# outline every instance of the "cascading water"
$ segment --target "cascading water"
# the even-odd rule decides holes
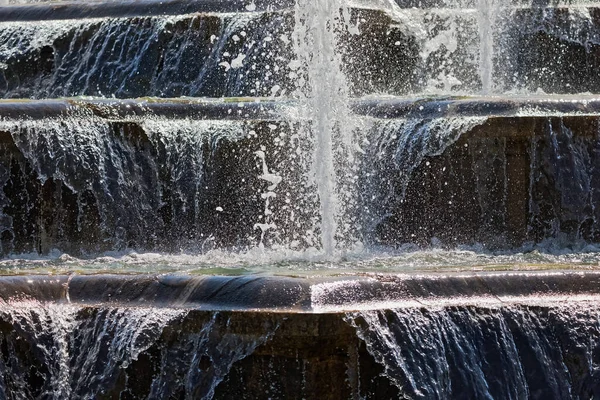
[[[48,273],[57,277],[0,276],[0,398],[322,398],[327,390],[331,398],[589,398],[598,395],[597,273],[479,274],[477,269],[595,269],[599,263],[600,112],[598,62],[600,15],[596,4],[517,4],[499,0],[357,1],[335,0],[152,2],[130,2],[0,7],[0,111],[0,272],[5,275]],[[107,274],[135,271],[135,276]]]
[[[93,397],[118,394],[124,381],[138,382],[142,374],[148,380],[147,397],[152,398],[166,398],[187,392],[187,398],[212,398],[216,387],[224,378],[233,364],[252,353],[256,347],[266,342],[277,327],[266,326],[263,335],[240,335],[231,331],[227,317],[215,312],[206,316],[190,314],[184,309],[142,307],[138,308],[110,308],[88,309],[79,306],[60,304],[45,304],[31,300],[4,303],[0,318],[3,324],[10,324],[10,330],[3,325],[0,335],[2,346],[0,353],[0,393],[3,398],[29,399],[34,398],[60,399]],[[31,364],[41,367],[35,372],[42,385],[30,386]],[[159,361],[150,367],[149,362],[156,357]],[[190,321],[200,327],[189,328]],[[175,345],[165,346],[170,341],[175,341]]]
[[[594,303],[573,307],[508,306],[499,308],[472,307],[403,309],[349,313],[346,320],[356,328],[359,336],[375,359],[384,366],[384,374],[399,390],[402,397],[418,399],[477,398],[591,398],[598,390],[596,367],[600,334],[598,330],[598,308]],[[571,320],[567,315],[577,315]]]
[[[281,14],[248,14],[223,16],[203,14],[179,16],[95,19],[36,22],[0,22],[0,95],[5,98],[37,98],[75,96],[93,96],[127,98],[147,96],[173,97],[182,96],[208,97],[273,96],[272,88],[277,84],[283,93],[291,88],[285,78],[288,68],[271,69],[270,65],[279,58],[289,58],[289,47],[281,40],[270,40],[286,33],[282,30],[289,25],[289,17]],[[206,59],[207,63],[197,63],[197,59]]]
[[[138,355],[152,345],[166,324],[171,320],[183,314],[181,310],[123,310],[117,309],[101,311],[95,320],[88,324],[79,317],[80,308],[67,305],[45,305],[33,300],[3,304],[2,319],[14,326],[14,332],[2,332],[6,350],[2,354],[9,362],[3,362],[3,387],[25,398],[41,397],[55,399],[63,399],[85,393],[97,393],[114,378],[119,368],[126,368],[129,362],[137,359]],[[27,387],[27,364],[21,365],[27,359],[18,359],[24,355],[17,349],[31,345],[32,357],[41,357],[39,361],[49,369],[45,372],[50,376],[45,380],[46,386],[40,389],[40,393],[31,392]]]
[[[124,248],[131,245],[144,247],[156,240],[157,232],[170,230],[172,219],[179,220],[179,232],[172,231],[173,237],[196,237],[203,242],[210,234],[199,231],[202,208],[200,202],[207,199],[198,197],[210,180],[205,175],[207,158],[215,158],[214,149],[217,143],[241,138],[245,130],[242,124],[224,121],[192,121],[156,118],[142,120],[136,125],[114,123],[85,113],[65,118],[6,122],[1,124],[0,130],[9,133],[20,154],[13,162],[20,164],[24,175],[30,167],[42,186],[59,185],[54,194],[56,203],[55,213],[76,214],[76,232],[90,235],[89,239],[92,246],[88,251],[93,251],[93,236],[97,235],[105,241],[111,241],[113,249]],[[23,229],[13,217],[5,216],[7,223],[4,227],[6,237],[16,237],[15,229]],[[56,218],[56,229],[68,240],[68,228],[63,218]],[[94,223],[86,207],[96,209],[98,221]],[[75,196],[75,211],[68,203],[68,196]],[[9,171],[4,171],[4,186],[11,179]],[[15,243],[5,242],[5,246],[15,246]],[[164,246],[169,244],[155,242],[154,245]],[[37,207],[32,200],[29,207]],[[6,207],[10,202],[4,197]],[[186,228],[183,220],[190,222]],[[132,209],[131,204],[138,205]]]
[[[363,185],[368,188],[364,193],[363,203],[367,205],[363,215],[366,237],[372,237],[375,230],[386,219],[394,214],[388,211],[395,209],[405,201],[408,185],[413,179],[413,174],[424,162],[426,167],[430,167],[431,163],[425,159],[442,155],[447,148],[452,145],[465,133],[487,121],[485,117],[461,117],[459,118],[440,118],[428,120],[415,118],[411,119],[397,119],[386,121],[376,121],[371,129],[373,133],[363,167],[366,172]],[[390,165],[389,159],[394,160]],[[377,207],[383,203],[384,207]]]

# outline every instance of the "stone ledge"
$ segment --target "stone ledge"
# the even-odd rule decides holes
[[[122,100],[100,99],[87,100],[79,99],[20,100],[8,100],[0,101],[0,118],[7,119],[21,119],[34,120],[70,116],[87,118],[91,116],[96,116],[109,120],[128,119],[136,117],[155,116],[170,118],[186,118],[204,120],[282,120],[282,113],[276,110],[289,105],[287,101],[276,102],[268,99],[236,98],[219,101],[215,99],[192,100],[170,99],[130,99]]]
[[[301,106],[298,100],[288,99],[257,98],[239,97],[241,98],[211,99],[180,99],[158,98],[124,99],[81,99],[77,98],[37,100],[17,99],[0,101],[0,119],[37,119],[79,115],[83,117],[96,116],[109,120],[128,119],[136,117],[155,116],[170,118],[185,118],[205,120],[289,120],[289,111]],[[349,101],[352,111],[359,115],[382,119],[413,118],[488,117],[517,117],[521,118],[545,116],[594,116],[600,114],[600,95],[548,95],[546,96],[525,96],[419,97],[412,98],[398,97],[368,98],[356,98]]]
[[[357,276],[318,277],[248,276],[232,277],[222,276],[154,275],[110,275],[0,276],[0,299],[6,302],[31,298],[43,302],[67,302],[80,305],[118,307],[162,307],[205,310],[206,311],[231,310],[235,311],[320,313],[345,312],[363,309],[387,309],[413,307],[428,305],[499,305],[515,303],[540,304],[600,299],[600,271],[579,272],[561,271],[557,272],[487,272],[400,274],[368,274]]]
[[[369,99],[354,101],[353,106],[355,112],[373,117],[386,119],[397,118],[444,118],[460,116],[465,117],[520,117],[576,115],[597,115],[600,111],[600,97],[596,95],[546,95],[542,96],[483,96],[463,97],[397,98]]]
[[[23,5],[16,5],[0,7],[0,21],[37,21],[94,18],[123,17],[137,17],[207,13],[232,13],[282,10],[293,6],[293,1],[285,0],[255,0],[251,1],[239,0],[202,0],[198,1],[174,0],[151,0],[137,1],[127,0],[129,1],[107,2],[96,1],[84,2],[52,2]],[[252,3],[255,7],[247,7]]]

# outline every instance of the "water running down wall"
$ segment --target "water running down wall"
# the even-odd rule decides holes
[[[554,97],[555,108],[539,105],[507,115],[505,99],[472,101],[473,115],[459,112],[462,99],[422,99],[429,95],[597,92],[597,8],[590,4],[567,7],[518,7],[491,1],[452,9],[457,4],[421,4],[417,9],[394,3],[350,7],[337,1],[298,1],[293,9],[265,10],[249,3],[244,14],[210,13],[35,22],[1,22],[0,91],[8,99],[72,96],[157,97],[197,96],[224,97],[211,112],[185,114],[185,99],[165,100],[162,115],[143,103],[162,103],[156,98],[118,103],[75,102],[59,115],[38,117],[50,108],[40,102],[6,108],[0,126],[1,242],[3,254],[67,252],[92,258],[105,252],[127,250],[205,253],[212,249],[313,250],[330,260],[353,248],[481,245],[494,249],[511,249],[528,241],[563,240],[567,245],[597,241],[598,113],[587,108],[595,99]],[[577,287],[559,296],[541,274],[535,277],[509,276],[508,283],[538,279],[548,297],[533,305],[531,286],[510,304],[497,291],[456,295],[467,281],[479,288],[506,288],[488,277],[438,276],[412,284],[424,296],[414,298],[385,275],[372,286],[343,277],[302,293],[303,285],[251,276],[237,286],[225,281],[216,292],[197,290],[202,285],[178,292],[175,304],[162,304],[136,281],[125,290],[110,291],[106,282],[129,283],[137,278],[98,276],[89,296],[76,299],[71,286],[77,275],[55,285],[64,296],[45,303],[21,297],[1,304],[0,323],[0,398],[162,397],[213,398],[430,398],[588,398],[597,396],[598,312],[595,298]],[[227,308],[239,307],[243,291],[266,297],[271,307],[235,312],[201,308],[214,303],[183,304],[195,293],[212,300],[231,293]],[[149,285],[162,293],[182,289],[180,278],[155,277]],[[278,103],[274,114],[258,108],[265,97]],[[569,282],[592,283],[589,274],[566,276]],[[393,104],[387,111],[368,106],[386,100]],[[311,303],[328,296],[340,303]],[[383,95],[410,95],[392,101]],[[351,101],[365,95],[362,105]]]
[[[542,398],[588,398],[598,395],[597,362],[599,333],[597,319],[598,309],[592,303],[569,306],[507,306],[500,308],[481,306],[431,307],[318,315],[286,314],[263,315],[262,322],[253,314],[185,312],[166,309],[81,308],[62,305],[46,306],[33,302],[15,302],[2,315],[0,398],[80,398],[93,394],[100,396],[127,396],[131,398],[163,398],[168,395],[188,398],[255,398],[266,393],[273,398],[303,398],[325,393],[325,398],[459,398],[463,397]],[[303,326],[311,332],[298,336],[298,329]],[[335,354],[328,353],[331,345],[338,346]],[[332,387],[332,379],[340,383]]]
[[[584,304],[572,307],[516,307],[488,308],[482,307],[430,308],[369,311],[348,315],[349,322],[356,327],[358,334],[365,343],[369,352],[385,369],[384,375],[398,388],[400,397],[415,399],[486,398],[521,399],[565,398],[582,399],[593,398],[600,393],[597,368],[600,333],[598,329],[598,310],[595,304]]]
[[[2,322],[0,360],[0,399],[30,399],[35,398],[56,399],[100,397],[117,395],[133,398],[167,398],[172,396],[190,398],[213,398],[216,386],[227,376],[232,365],[253,352],[256,347],[264,343],[276,328],[265,322],[262,333],[251,334],[238,332],[230,326],[228,317],[213,313],[186,320],[187,312],[180,309],[156,308],[84,308],[75,306],[39,303],[31,300],[5,304],[0,318]]]
[[[395,225],[410,181],[415,183],[427,150],[410,154],[409,142],[390,139],[397,136],[423,142],[438,142],[428,156],[439,155],[469,129],[458,115],[445,132],[427,126],[447,126],[443,120],[420,124],[419,120],[388,122],[356,117],[349,108],[348,99],[365,94],[452,93],[527,91],[577,92],[574,82],[583,76],[593,91],[593,52],[596,34],[594,7],[520,9],[501,3],[472,5],[462,14],[452,7],[418,10],[387,5],[350,7],[346,3],[298,2],[293,9],[287,7],[233,15],[224,13],[32,22],[2,22],[0,32],[5,38],[1,52],[5,98],[92,95],[124,97],[147,96],[264,96],[284,102],[290,98],[297,102],[275,136],[250,122],[230,125],[186,123],[185,119],[174,124],[187,134],[158,134],[165,124],[145,122],[138,128],[127,121],[92,124],[94,133],[83,132],[86,122],[7,122],[6,131],[22,156],[10,156],[4,168],[16,177],[6,176],[3,226],[3,253],[58,250],[91,255],[107,250],[155,250],[265,247],[322,248],[326,254],[371,243],[398,244],[441,239],[445,243],[489,242],[487,236],[502,236],[503,216],[490,201],[497,194],[477,195],[483,227],[500,227],[492,233],[463,231],[460,223],[444,236],[417,220],[396,229]],[[583,64],[576,76],[558,68],[565,63],[547,64],[542,53],[527,60],[516,56],[513,42],[542,36],[549,38],[548,50]],[[560,235],[572,219],[551,229],[532,219],[527,233],[499,240],[493,245],[501,247]],[[68,201],[66,215],[76,226],[40,227],[24,220],[26,215],[46,215],[41,210]],[[220,144],[220,159],[234,166],[233,158],[254,172],[248,176],[228,177],[227,182],[206,172]],[[594,237],[583,220],[566,230],[576,239]],[[503,184],[486,183],[489,176],[475,176],[475,191],[498,190]],[[82,162],[94,171],[86,178],[73,176],[77,163]],[[239,194],[233,205],[217,193],[226,187]],[[380,154],[397,154],[372,164],[373,142]],[[499,165],[507,162],[501,144],[494,149]],[[23,213],[12,207],[24,196],[29,211]],[[121,185],[125,176],[136,176],[141,185]],[[476,28],[493,24],[493,39]],[[536,214],[537,201],[531,197],[527,213]],[[444,212],[441,199],[427,214]],[[523,29],[516,30],[510,20],[521,17]],[[532,80],[525,75],[538,69],[545,71]],[[147,146],[148,155],[141,161],[140,146]],[[199,146],[205,148],[202,156],[190,153]],[[561,210],[554,208],[552,219],[560,218]],[[158,163],[169,165],[166,171],[159,171]],[[586,57],[574,56],[582,47]],[[169,227],[183,223],[178,232]],[[134,197],[139,203],[129,212]],[[85,243],[72,243],[76,235]]]

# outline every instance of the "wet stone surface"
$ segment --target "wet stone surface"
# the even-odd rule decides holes
[[[50,98],[76,96],[131,98],[147,96],[168,97],[186,96],[201,97],[267,96],[289,98],[301,98],[308,93],[305,87],[307,68],[294,52],[296,23],[292,6],[288,4],[257,13],[211,13],[145,16],[116,15],[104,18],[34,21],[9,21],[0,23],[0,96],[4,98]],[[597,73],[599,33],[598,20],[599,10],[596,6],[565,8],[515,7],[499,2],[492,21],[483,21],[489,32],[480,32],[483,10],[468,8],[461,11],[451,8],[404,8],[400,11],[351,8],[346,15],[335,49],[343,59],[343,69],[350,96],[381,95],[504,93],[566,93],[599,92],[600,84]],[[489,60],[483,57],[484,46],[489,46]],[[491,82],[481,74],[489,69]]]
[[[389,244],[407,242],[428,243],[433,237],[445,244],[483,243],[493,248],[511,247],[528,241],[540,242],[548,238],[559,238],[572,243],[579,241],[598,241],[598,219],[595,212],[597,202],[596,185],[598,165],[597,146],[598,119],[594,116],[580,117],[523,117],[516,118],[492,118],[480,120],[460,136],[445,137],[446,143],[454,143],[445,147],[435,132],[437,124],[449,124],[454,119],[423,120],[409,130],[412,142],[410,150],[424,157],[410,159],[402,153],[393,153],[406,144],[401,141],[409,123],[387,126],[388,136],[397,138],[374,147],[383,150],[384,156],[367,158],[368,169],[373,168],[378,172],[372,174],[377,180],[371,187],[382,195],[375,200],[386,210],[393,210],[374,227],[376,241]],[[420,165],[407,175],[406,163],[417,159]]]
[[[0,313],[0,397],[5,399],[60,398],[159,398],[192,396],[198,398],[255,398],[267,395],[272,398],[393,398],[403,395],[412,398],[453,398],[501,393],[538,399],[551,397],[586,398],[597,395],[600,388],[594,365],[598,362],[600,332],[597,327],[597,307],[591,304],[576,306],[508,306],[496,309],[477,306],[420,308],[321,314],[186,311],[164,308],[138,308],[76,307],[63,304],[46,304],[30,302],[13,302]]]

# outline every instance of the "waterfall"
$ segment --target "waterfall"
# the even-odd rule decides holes
[[[115,308],[103,307],[94,308],[65,304],[47,304],[31,300],[2,303],[0,337],[0,396],[5,390],[20,399],[42,398],[53,399],[84,398],[106,395],[121,396],[128,385],[146,385],[137,395],[144,393],[149,398],[166,398],[178,396],[188,399],[210,399],[221,381],[225,378],[234,363],[244,358],[269,339],[276,327],[265,324],[261,334],[241,334],[232,327],[228,317],[217,312],[195,313],[184,309],[119,307]],[[35,380],[30,376],[32,372],[37,375]]]
[[[81,317],[86,313],[81,307],[59,304],[44,304],[33,300],[4,303],[0,318],[6,323],[12,324],[12,330],[3,332],[4,351],[3,358],[10,360],[2,362],[3,376],[3,386],[27,398],[39,397],[58,399],[97,394],[114,384],[120,369],[124,369],[157,340],[165,326],[174,319],[186,315],[184,310],[124,309],[101,310],[90,320]],[[33,393],[34,388],[23,387],[27,382],[28,366],[33,360],[37,360],[38,366],[45,369],[39,372],[44,383],[39,393]]]
[[[599,131],[593,132],[589,136],[575,135],[570,123],[562,118],[553,118],[545,121],[542,135],[533,139],[529,145],[530,165],[528,205],[530,212],[528,223],[528,229],[533,238],[538,240],[549,237],[554,238],[559,242],[574,243],[592,240],[595,241],[600,235],[598,224],[600,215],[597,209],[598,193],[593,188],[598,179],[597,175],[600,152]]]
[[[406,398],[421,399],[475,398],[481,399],[564,398],[590,398],[597,390],[600,335],[597,305],[591,303],[569,306],[505,306],[501,308],[488,308],[475,306],[435,307],[369,311],[350,313],[346,317],[366,346],[367,350],[384,369],[384,374]]]
[[[372,236],[374,230],[385,218],[390,216],[390,212],[404,202],[408,186],[412,182],[413,174],[425,162],[427,167],[431,166],[428,158],[440,156],[464,134],[487,121],[486,117],[450,117],[446,118],[423,119],[415,118],[374,121],[368,136],[370,145],[363,159],[361,183],[363,188],[361,192],[364,212],[362,216],[366,237]]]
[[[96,117],[77,108],[70,117],[7,121],[0,123],[0,130],[9,133],[20,153],[7,156],[20,166],[23,176],[32,170],[42,187],[55,187],[53,195],[55,229],[64,237],[69,237],[69,231],[74,228],[81,235],[88,236],[91,251],[94,247],[94,237],[101,238],[114,249],[132,246],[139,247],[169,245],[152,239],[153,232],[171,233],[171,238],[185,246],[185,238],[198,237],[203,240],[202,223],[208,222],[201,217],[206,210],[205,202],[218,202],[218,198],[211,199],[206,173],[207,161],[216,157],[215,150],[222,141],[236,141],[245,134],[244,124],[233,121],[202,121],[167,119],[149,116],[142,121],[118,122]],[[2,221],[2,230],[10,237],[16,237],[17,222],[6,216]],[[36,208],[35,194],[24,188],[29,194],[23,199],[32,210]],[[10,174],[7,170],[2,185],[10,187]],[[5,195],[3,201],[6,208],[12,206]],[[74,227],[67,226],[74,215],[76,219]],[[169,227],[176,220],[177,226]]]
[[[212,14],[124,18],[115,18],[30,22],[0,22],[0,96],[6,98],[43,98],[77,96],[91,96],[129,98],[149,96],[168,97],[190,96],[203,97],[272,96],[271,88],[277,84],[283,93],[288,90],[287,67],[273,68],[275,60],[289,58],[290,48],[285,42],[273,39],[283,34],[290,21],[290,16],[286,14],[247,13],[238,15]],[[266,50],[268,57],[262,55]]]

